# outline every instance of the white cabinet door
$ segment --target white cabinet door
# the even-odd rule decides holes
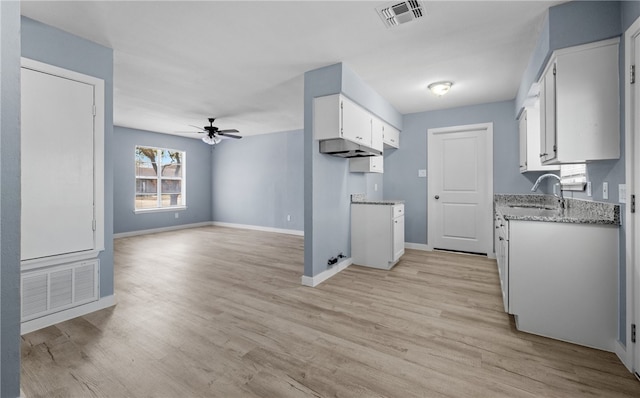
[[[393,221],[393,261],[397,261],[404,253],[404,231],[405,223],[404,216],[399,216],[401,217],[396,217]]]
[[[349,140],[365,146],[371,147],[372,131],[372,118],[369,113],[358,105],[348,99],[343,97],[341,107],[341,119],[342,137]]]
[[[542,163],[552,161],[556,159],[556,97],[555,74],[555,63],[552,63],[545,73],[541,82],[541,122],[540,145],[540,152],[539,157]]]
[[[400,134],[399,130],[390,125],[385,123],[383,126],[383,142],[385,147],[392,148],[399,148],[399,144]]]
[[[386,125],[382,120],[376,117],[372,117],[372,130],[371,147],[380,151],[383,151],[384,147],[383,138]]]
[[[524,109],[519,120],[520,144],[520,172],[554,170],[559,170],[560,165],[542,165],[540,154],[541,115],[539,103]]]
[[[619,39],[612,39],[559,50],[554,53],[541,79],[541,118],[542,122],[541,143],[541,159],[543,163],[559,164],[568,163],[578,163],[594,160],[617,159],[620,155],[620,127],[618,52]]]
[[[520,172],[527,171],[527,112],[525,108],[519,120],[519,166]]]
[[[21,162],[22,210],[21,259],[25,260],[90,250],[94,249],[94,87],[88,84],[24,68],[21,75]]]

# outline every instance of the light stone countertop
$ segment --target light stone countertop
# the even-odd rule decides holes
[[[612,203],[589,201],[569,198],[565,198],[566,208],[560,210],[557,198],[551,195],[519,195],[495,194],[494,199],[495,210],[508,220],[555,222],[611,225],[620,226],[620,206]]]

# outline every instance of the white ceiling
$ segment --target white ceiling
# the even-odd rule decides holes
[[[167,133],[194,131],[188,125],[205,126],[207,117],[218,117],[215,125],[222,129],[236,128],[246,135],[303,129],[303,72],[342,61],[403,114],[513,99],[538,37],[546,9],[562,1],[426,1],[427,17],[393,28],[385,28],[375,8],[394,2],[379,1],[55,1],[23,1],[21,14],[114,49],[114,125]],[[448,79],[455,82],[449,94],[439,98],[425,90],[428,83]]]

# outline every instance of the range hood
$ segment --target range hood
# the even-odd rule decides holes
[[[346,158],[368,157],[375,156],[382,156],[382,151],[354,143],[350,141],[339,138],[335,139],[332,139],[320,141],[320,153],[328,154],[334,156]]]

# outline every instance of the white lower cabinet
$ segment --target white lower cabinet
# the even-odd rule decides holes
[[[511,220],[508,224],[507,260],[502,262],[507,268],[508,282],[506,308],[515,316],[517,328],[522,331],[609,351],[614,351],[617,337],[617,322],[618,230],[617,226],[586,224]],[[503,254],[497,253],[498,259]]]
[[[389,270],[393,267],[404,253],[404,204],[384,204],[352,203],[351,208],[351,255],[353,264]]]

